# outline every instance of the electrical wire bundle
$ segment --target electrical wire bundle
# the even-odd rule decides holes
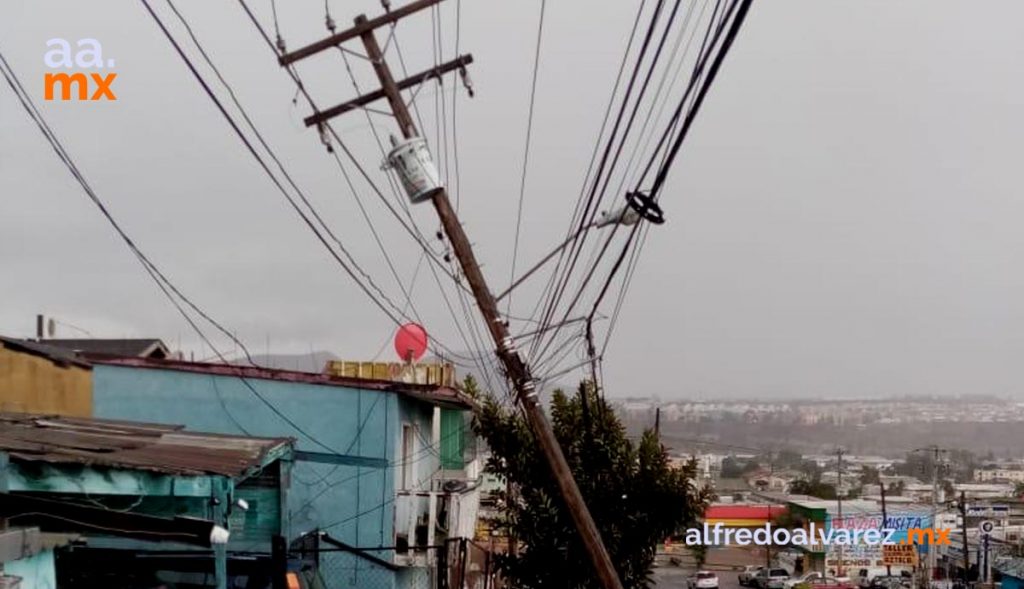
[[[695,118],[750,8],[750,0],[716,0],[708,13],[709,0],[689,3],[685,10],[681,0],[656,0],[653,6],[641,3],[578,201],[567,236],[568,242],[551,273],[538,304],[540,337],[535,338],[530,347],[530,362],[550,368],[540,378],[553,378],[563,371],[562,363],[571,351],[583,348],[592,379],[600,383],[600,364],[617,322],[651,224],[663,221],[659,201],[668,177]],[[601,237],[595,227],[602,206],[614,205],[616,197],[627,197],[627,205],[643,219],[624,232],[617,222]],[[595,340],[594,325],[605,300],[621,274],[611,318],[600,347]],[[567,332],[564,328],[580,307],[587,308],[584,329]],[[688,57],[698,31],[704,32],[693,58]],[[684,88],[676,90],[678,82],[685,82]],[[646,20],[642,35],[640,24]]]

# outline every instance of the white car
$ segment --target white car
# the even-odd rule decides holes
[[[779,568],[762,568],[754,578],[755,584],[759,589],[782,589],[785,581],[789,580],[789,574],[785,569]]]
[[[738,581],[741,586],[754,586],[754,579],[757,574],[764,566],[754,565],[746,565],[742,571],[738,575]]]
[[[701,570],[695,573],[687,579],[687,589],[719,589],[719,580],[717,576],[714,572]]]

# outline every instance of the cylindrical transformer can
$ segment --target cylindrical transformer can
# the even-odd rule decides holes
[[[416,203],[428,200],[438,191],[442,188],[437,168],[433,161],[424,139],[419,137],[414,137],[397,144],[387,156],[388,164],[396,171],[411,202]]]

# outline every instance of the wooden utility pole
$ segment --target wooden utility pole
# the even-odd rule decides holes
[[[880,493],[881,499],[882,521],[882,525],[880,526],[883,530],[887,528],[886,524],[887,522],[886,498],[885,491],[885,485],[879,480]],[[886,575],[891,577],[892,573],[890,564],[886,564]]]
[[[432,193],[431,200],[496,347],[496,353],[504,368],[507,377],[511,382],[531,428],[540,446],[604,589],[622,589],[622,584],[551,427],[538,401],[535,382],[526,363],[516,348],[505,321],[500,315],[495,298],[489,289],[468,239],[443,187]],[[371,21],[364,14],[355,18],[353,28],[280,57],[279,62],[284,66],[348,40],[360,37],[380,83],[383,97],[387,99],[403,136],[407,139],[419,136],[399,87],[407,82],[396,83],[375,36],[374,29],[394,22],[403,17],[438,3],[441,0],[419,0]],[[469,63],[465,57],[435,68],[435,73],[441,70],[450,71],[459,67],[456,62]],[[326,118],[322,116],[315,121],[307,121],[307,125],[320,123]],[[365,104],[365,98],[352,101]]]
[[[841,448],[836,449],[837,459],[837,483],[836,487],[837,509],[837,514],[842,528],[846,527],[843,519],[842,504],[842,474],[843,470],[842,457],[845,451]],[[837,576],[843,576],[843,562],[844,556],[843,549],[843,545],[839,544],[838,548],[839,560],[837,567]]]
[[[961,519],[961,530],[963,541],[962,545],[963,555],[963,568],[962,581],[965,589],[969,586],[969,571],[970,567],[969,558],[969,547],[967,531],[967,514],[965,492],[961,491],[958,503]]]

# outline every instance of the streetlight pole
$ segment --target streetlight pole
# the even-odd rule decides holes
[[[633,225],[640,220],[639,214],[629,206],[625,206],[611,213],[607,213],[600,219],[584,226],[575,232],[517,279],[506,289],[494,297],[496,302],[500,301],[573,242],[583,233],[592,228],[601,228],[611,225],[619,225],[628,226]]]

